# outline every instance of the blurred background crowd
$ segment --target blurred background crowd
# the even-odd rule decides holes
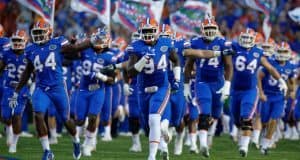
[[[213,8],[213,15],[215,16],[223,35],[227,38],[234,39],[244,27],[250,27],[261,33],[262,31],[262,22],[264,18],[264,14],[255,10],[246,7],[241,4],[239,0],[212,0]],[[103,25],[96,15],[90,14],[86,12],[76,12],[70,8],[70,0],[56,0],[55,25],[55,34],[70,37],[78,33],[84,32],[89,33],[99,26]],[[287,12],[297,7],[300,7],[300,0],[277,0],[277,4],[276,9],[271,18],[272,26],[272,30],[271,37],[278,41],[288,41],[295,52],[300,53],[300,25],[292,21],[289,17]],[[10,36],[17,28],[29,30],[31,26],[38,17],[35,13],[24,7],[14,0],[0,0],[0,23],[3,25],[7,35],[5,36]],[[162,15],[162,23],[170,24],[169,15],[183,5],[184,0],[166,0]],[[130,37],[130,34],[128,30],[118,24],[112,23],[111,26],[113,36],[120,36],[126,38]],[[115,10],[114,1],[117,0],[112,0],[111,14]]]

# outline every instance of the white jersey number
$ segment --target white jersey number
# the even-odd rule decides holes
[[[235,68],[239,71],[244,71],[245,69],[250,70],[252,74],[254,73],[256,68],[257,68],[257,59],[253,59],[247,66],[246,61],[247,61],[245,57],[243,56],[238,56],[236,59]]]
[[[18,68],[14,65],[16,64],[11,64],[11,63],[7,65],[8,75],[8,77],[13,79],[17,77],[20,78],[21,78],[21,76],[25,69],[25,65],[20,65]]]
[[[50,52],[50,53],[46,59],[45,62],[44,66],[42,63],[41,63],[39,55],[36,56],[34,60],[34,64],[35,70],[40,71],[38,72],[42,72],[44,67],[45,65],[45,67],[49,67],[53,70],[57,69],[56,68],[55,54],[54,52]]]
[[[151,74],[153,73],[155,69],[155,65],[153,59],[151,59],[150,58],[149,63],[147,63],[144,67],[144,72],[147,74]],[[159,61],[157,66],[157,70],[161,70],[166,71],[167,67],[168,63],[167,65],[166,55],[162,55]]]

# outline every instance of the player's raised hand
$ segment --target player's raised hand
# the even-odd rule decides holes
[[[185,83],[184,86],[184,96],[187,102],[191,102],[192,98],[191,92],[190,85],[189,83]]]
[[[134,90],[135,89],[131,88],[129,84],[125,83],[123,86],[124,94],[126,96],[132,95],[132,93]]]
[[[13,110],[17,107],[18,103],[17,101],[18,97],[18,93],[14,92],[12,97],[8,99],[9,101],[9,107],[13,109]]]

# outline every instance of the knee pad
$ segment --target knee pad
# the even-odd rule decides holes
[[[251,130],[252,132],[253,128],[252,119],[241,119],[241,129],[244,130]]]
[[[129,129],[132,133],[133,134],[137,134],[139,132],[140,126],[139,122],[139,118],[129,117]]]
[[[198,130],[208,130],[209,126],[210,127],[212,119],[212,117],[208,115],[201,114],[200,116],[199,114],[199,116]]]

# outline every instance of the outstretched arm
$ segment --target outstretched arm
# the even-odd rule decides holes
[[[262,57],[261,59],[261,63],[273,77],[277,80],[279,80],[281,77],[277,70],[269,63],[266,57]]]
[[[91,43],[90,39],[88,39],[78,44],[66,44],[62,46],[62,48],[61,53],[67,55],[69,59],[70,58],[75,57],[75,58],[78,57],[78,54],[75,54],[81,51],[90,47],[92,47],[92,43]]]
[[[220,56],[221,52],[219,51],[204,50],[196,49],[185,49],[183,53],[183,55],[187,57],[200,58],[211,58],[215,57]]]
[[[22,75],[19,83],[15,90],[15,92],[19,93],[19,92],[27,83],[30,77],[30,76],[34,69],[34,67],[32,63],[28,62],[26,66],[25,70]]]
[[[144,55],[144,57],[142,57],[139,61],[138,58],[136,55],[131,55],[129,58],[127,69],[128,77],[130,78],[135,76],[141,72],[146,64],[147,60]]]

